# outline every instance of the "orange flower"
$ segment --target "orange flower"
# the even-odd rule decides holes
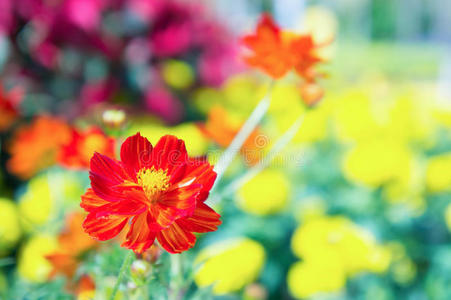
[[[162,247],[170,253],[179,253],[187,250],[194,246],[196,239],[195,233],[214,231],[221,222],[218,214],[204,203],[216,178],[213,168],[207,161],[200,161],[189,158],[183,141],[171,135],[163,136],[154,147],[149,141],[138,133],[126,139],[121,148],[121,162],[96,152],[91,159],[90,168],[91,187],[82,197],[81,206],[89,213],[83,224],[84,231],[100,240],[109,240],[118,235],[126,225],[131,225],[124,229],[128,232],[121,246],[131,249],[138,254],[144,253],[157,239]]]
[[[73,277],[79,265],[80,259],[86,252],[96,247],[98,243],[83,231],[82,224],[86,214],[79,212],[68,215],[66,222],[66,227],[63,232],[59,236],[59,249],[46,257],[52,265],[53,268],[49,276],[51,278],[58,274],[65,275],[69,280]]]
[[[69,141],[70,137],[70,128],[66,123],[59,119],[47,116],[41,116],[34,119],[32,123],[17,130],[12,139],[9,149],[11,157],[7,164],[9,171],[22,179],[28,179],[33,176],[37,172],[54,164],[58,155],[61,146]]]
[[[275,23],[269,14],[263,14],[259,22],[255,33],[248,35],[243,38],[243,43],[252,53],[244,58],[249,65],[260,69],[275,79],[280,78],[293,69],[302,77],[308,81],[313,81],[316,75],[313,69],[314,65],[321,61],[316,52],[318,46],[315,44],[311,35],[298,35],[294,33],[282,31]]]
[[[115,156],[115,142],[113,138],[108,137],[98,128],[93,127],[85,131],[81,131],[74,129],[72,129],[70,141],[61,148],[58,159],[59,163],[64,166],[70,168],[89,168],[89,161],[95,151],[110,156]]]
[[[220,146],[224,148],[228,147],[243,125],[243,122],[238,122],[232,119],[224,108],[220,106],[214,106],[209,112],[207,120],[205,124],[199,124],[198,126],[202,132]],[[250,165],[253,165],[258,162],[262,153],[262,149],[266,144],[266,140],[260,138],[264,137],[259,130],[255,129],[246,140],[241,149],[241,153],[244,157],[246,162]]]
[[[14,121],[18,116],[19,112],[18,112],[17,108],[22,98],[22,90],[17,88],[13,89],[8,92],[6,92],[0,84],[0,132],[8,128]]]

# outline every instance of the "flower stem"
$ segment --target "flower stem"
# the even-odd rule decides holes
[[[250,169],[243,175],[239,177],[230,183],[223,189],[223,194],[220,196],[226,196],[232,193],[237,190],[241,187],[247,182],[267,167],[286,145],[293,139],[300,128],[303,122],[304,118],[304,114],[301,114],[289,128],[277,141],[266,156],[255,166]]]
[[[109,298],[110,300],[114,300],[118,290],[120,284],[124,276],[126,271],[129,267],[131,263],[134,256],[134,255],[133,251],[129,251],[125,258],[119,271],[119,272],[115,285]]]
[[[170,256],[171,262],[171,280],[169,294],[169,299],[174,300],[178,300],[180,295],[180,287],[182,283],[183,277],[182,255],[183,254],[173,254]]]
[[[211,193],[224,174],[228,167],[247,139],[257,126],[263,117],[266,113],[269,107],[271,98],[270,95],[273,86],[273,82],[271,82],[268,91],[264,97],[260,101],[254,109],[249,117],[243,125],[230,144],[220,157],[214,169],[217,174],[215,184],[212,189]]]

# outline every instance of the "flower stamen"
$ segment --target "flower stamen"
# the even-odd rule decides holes
[[[137,174],[137,178],[138,184],[142,187],[144,191],[146,196],[150,201],[152,203],[156,201],[155,196],[166,190],[169,186],[169,178],[166,170],[159,169],[159,171],[153,167],[149,169],[145,168],[141,169]]]

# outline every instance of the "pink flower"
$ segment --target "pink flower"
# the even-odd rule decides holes
[[[170,124],[179,122],[182,118],[183,114],[183,106],[170,92],[163,88],[159,87],[157,88],[153,88],[147,92],[145,99],[145,103],[148,110],[153,113],[161,117]]]

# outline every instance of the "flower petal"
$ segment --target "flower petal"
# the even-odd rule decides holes
[[[206,162],[196,162],[192,160],[188,165],[184,180],[178,184],[183,184],[186,182],[192,181],[195,184],[201,184],[202,188],[201,192],[197,200],[200,201],[204,201],[207,199],[209,192],[213,185],[216,179],[217,175],[215,171],[213,170],[213,166]]]
[[[157,237],[158,241],[162,247],[166,250],[171,253],[179,253],[187,250],[193,247],[196,240],[196,236],[192,233],[179,226],[177,223],[173,223],[170,227],[159,232],[158,231]]]
[[[86,233],[95,238],[99,240],[103,241],[114,238],[124,227],[127,222],[129,218],[121,216],[108,215],[100,217],[97,217],[95,213],[90,213],[88,215],[83,223],[83,227]]]
[[[133,136],[128,137],[122,145],[120,154],[122,163],[124,164],[124,167],[131,178],[136,179],[136,173],[143,168],[148,166],[151,162],[152,150],[152,146],[150,142],[138,132],[138,133]]]
[[[167,170],[169,176],[174,170],[182,165],[188,161],[188,157],[184,141],[175,137],[171,135],[164,135],[158,142],[155,146],[152,155],[152,164],[156,169],[160,169]]]
[[[202,189],[202,185],[198,184],[193,184],[189,185],[180,187],[176,186],[172,186],[167,192],[163,194],[158,204],[161,204],[165,206],[174,208],[181,211],[185,211],[188,213],[194,211],[196,204],[197,197]]]
[[[243,44],[253,52],[245,58],[247,64],[261,69],[269,75],[276,79],[283,76],[293,67],[292,60],[292,56],[288,48],[283,43],[281,35],[281,31],[272,18],[268,14],[264,14],[258,24],[255,34],[248,35],[243,38]]]
[[[91,188],[88,188],[84,195],[81,196],[81,202],[80,206],[88,212],[92,212],[104,205],[109,203],[111,203],[97,196]]]
[[[166,228],[170,226],[174,221],[182,215],[184,215],[178,209],[161,204],[156,204],[151,206],[150,208],[150,212],[155,219],[156,223],[160,226],[160,229]]]
[[[91,184],[92,188],[97,195],[105,200],[112,202],[121,200],[123,197],[121,189],[115,188],[125,181],[130,181],[131,178],[128,176],[121,163],[118,161],[96,152],[91,159],[90,166],[91,169],[90,174]]]
[[[156,233],[155,229],[153,225],[151,225],[155,223],[151,215],[147,212],[139,215],[133,218],[131,227],[127,234],[126,239],[121,246],[128,248],[132,250],[136,253],[142,253],[148,249],[153,243],[155,239]]]
[[[217,230],[217,226],[218,226],[222,223],[220,219],[221,216],[215,212],[212,208],[201,202],[196,208],[191,216],[177,220],[176,223],[181,227],[192,232],[196,232],[201,233],[213,231]]]
[[[111,202],[104,200],[96,195],[92,189],[88,189],[86,193],[82,196],[82,200],[80,206],[86,210],[87,212],[94,213],[96,217],[102,217],[106,215],[120,215],[131,216],[139,214],[146,210],[147,208],[145,196],[142,190],[135,189],[129,190],[124,189],[123,194],[124,199],[120,201]]]

